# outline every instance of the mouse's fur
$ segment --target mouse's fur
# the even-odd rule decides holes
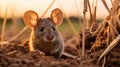
[[[33,41],[34,49],[37,49],[43,51],[48,55],[52,55],[56,57],[56,58],[60,58],[60,57],[62,53],[64,48],[63,45],[63,40],[60,35],[60,34],[57,29],[55,25],[52,20],[53,19],[48,18],[46,19],[41,19],[39,20],[37,25],[34,29],[34,34],[35,32]],[[46,39],[46,35],[47,35],[51,36],[51,34],[54,38],[50,41]],[[43,28],[43,30],[40,29]]]
[[[30,50],[31,51],[36,50],[40,50],[44,52],[46,53],[44,54],[55,56],[56,58],[60,58],[62,54],[63,54],[71,56],[72,58],[75,57],[65,53],[64,50],[64,42],[58,30],[57,29],[57,25],[60,25],[62,22],[63,18],[63,14],[61,10],[57,8],[55,9],[51,12],[51,17],[49,18],[43,18],[45,19],[39,18],[37,13],[31,10],[28,11],[24,14],[23,19],[27,27],[28,26],[30,28],[31,28],[33,36],[31,36],[30,41],[34,43],[31,44],[31,42],[29,46]]]

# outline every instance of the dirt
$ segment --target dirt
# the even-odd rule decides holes
[[[98,62],[98,59],[101,54],[105,49],[101,49],[96,51],[91,51],[90,48],[92,46],[92,42],[94,42],[95,36],[91,38],[86,38],[87,43],[86,46],[86,50],[85,55],[83,58],[81,55],[81,48],[79,49],[76,48],[80,46],[80,41],[78,36],[67,36],[65,35],[63,36],[65,40],[65,51],[69,53],[77,56],[77,57],[73,59],[65,56],[63,56],[59,59],[57,59],[52,56],[48,56],[43,53],[45,52],[38,51],[34,51],[30,52],[28,48],[28,41],[24,39],[24,41],[22,41],[22,43],[16,40],[14,41],[10,44],[1,44],[0,47],[0,67],[101,67],[103,64],[103,58],[102,60]],[[105,67],[120,67],[120,47],[118,43],[118,47],[117,45],[109,54],[107,54],[106,58],[107,58],[106,60]]]
[[[0,47],[0,66],[3,67],[74,67],[85,66],[90,65],[91,67],[95,66],[93,67],[98,67],[93,63],[93,60],[96,60],[88,57],[85,57],[89,59],[86,59],[90,61],[89,62],[88,64],[87,61],[82,61],[82,59],[80,57],[78,58],[73,59],[66,57],[63,56],[62,58],[58,59],[57,59],[52,56],[40,55],[42,54],[38,51],[29,52],[28,47],[26,46],[19,46],[16,44],[17,45],[5,44],[4,45]]]
[[[95,57],[93,58],[98,61],[94,61],[97,63],[94,63],[100,65],[98,66],[109,67],[120,67],[120,42],[118,42],[117,46],[116,46],[109,52],[108,52],[106,56],[99,61],[98,60],[99,56],[101,56],[101,55],[109,45],[105,44],[107,43],[105,39],[106,39],[104,34],[102,34],[100,38],[101,39],[100,42],[97,38],[97,35],[93,35],[89,33],[91,32],[88,30],[86,30],[85,33],[86,37],[85,38],[85,44],[86,54],[88,54],[89,58],[90,56],[93,57]],[[82,47],[82,41],[81,36],[82,38],[82,32],[79,33],[80,37],[80,42],[79,40],[80,44],[76,47]],[[91,56],[91,54],[95,54],[93,55]],[[104,58],[106,58],[105,60],[104,62]]]

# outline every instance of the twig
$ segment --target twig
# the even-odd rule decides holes
[[[18,51],[13,50],[15,51],[8,52],[7,54],[9,55],[17,52]]]
[[[118,35],[110,44],[100,56],[98,60],[98,63],[102,58],[104,56],[109,52],[117,45],[120,40],[120,35]]]
[[[118,26],[120,26],[120,22],[119,24],[120,20],[120,6],[118,7],[119,11],[118,9],[119,13],[118,12],[117,16],[115,16],[115,19],[117,23],[118,21]]]
[[[111,0],[111,3],[113,7],[113,1]]]
[[[85,51],[85,28],[86,22],[86,18],[87,6],[88,0],[84,0],[84,7],[83,14],[84,14],[83,21],[83,28],[82,41],[82,56],[84,59]]]
[[[74,34],[76,35],[76,30],[72,23],[69,19],[64,10],[60,2],[59,1],[60,0],[56,0],[59,2],[58,3],[62,9],[64,13],[65,17],[69,24]]]
[[[90,13],[90,20],[92,23],[93,19],[92,13],[89,0],[88,1],[88,6]]]
[[[17,35],[8,40],[8,42],[10,42],[17,39],[28,27],[26,25]]]
[[[92,24],[90,28],[90,33],[94,33],[92,31],[93,27],[97,24],[96,19],[97,6],[97,1],[99,0],[96,0],[94,7],[93,5],[94,10],[91,14],[91,11],[90,12],[91,17],[90,15],[91,18],[92,16],[91,20]],[[91,10],[90,6],[88,3],[89,7],[90,11]]]
[[[109,13],[110,13],[110,10],[107,5],[105,0],[101,0],[103,4]]]
[[[96,23],[96,17],[97,5],[97,1],[99,0],[96,0],[94,7],[93,19],[93,23]]]
[[[113,29],[117,35],[119,34],[115,27],[111,24],[112,20],[111,23],[109,20],[108,23]]]
[[[13,44],[8,42],[8,41],[2,41],[1,43],[0,41],[0,45],[5,44]]]
[[[110,42],[109,43],[110,37],[110,32],[109,34],[110,28],[108,25],[107,33],[107,37],[106,42],[107,40],[107,46],[108,46]]]
[[[4,41],[4,37],[6,24],[7,18],[7,14],[8,6],[5,11],[5,16],[3,22],[2,29],[1,38],[1,42]]]
[[[120,3],[120,0],[115,0],[113,4],[113,6],[110,14],[113,16],[114,16],[117,9],[117,5],[118,7]]]
[[[98,27],[96,31],[92,32],[92,35],[94,35],[98,34],[101,30],[102,27],[103,29],[103,25],[104,27],[107,22],[106,18],[107,19],[106,17],[102,22],[102,24]]]
[[[106,56],[105,55],[102,67],[105,67],[106,60]]]

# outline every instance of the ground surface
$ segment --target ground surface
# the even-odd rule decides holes
[[[22,43],[22,44],[19,42],[15,41],[10,44],[2,44],[0,47],[0,67],[101,67],[103,63],[103,59],[99,62],[97,62],[98,57],[99,57],[104,50],[105,49],[101,49],[97,51],[90,51],[89,48],[85,48],[87,49],[86,52],[84,60],[81,56],[81,53],[79,57],[77,52],[80,50],[76,49],[76,45],[80,43],[78,42],[77,44],[77,37],[75,36],[69,36],[63,35],[65,42],[65,51],[71,54],[76,55],[77,55],[78,57],[74,59],[72,59],[68,57],[63,56],[59,59],[57,59],[52,56],[41,55],[39,51],[37,51],[29,52],[28,47],[28,46],[27,42]],[[117,48],[115,48],[107,55],[107,59],[105,65],[107,67],[120,67],[120,46],[119,45],[115,47]],[[89,44],[89,41],[88,42]]]

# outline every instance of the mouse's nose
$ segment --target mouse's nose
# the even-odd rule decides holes
[[[46,35],[46,38],[48,41],[52,41],[54,38],[54,36],[52,35]]]

